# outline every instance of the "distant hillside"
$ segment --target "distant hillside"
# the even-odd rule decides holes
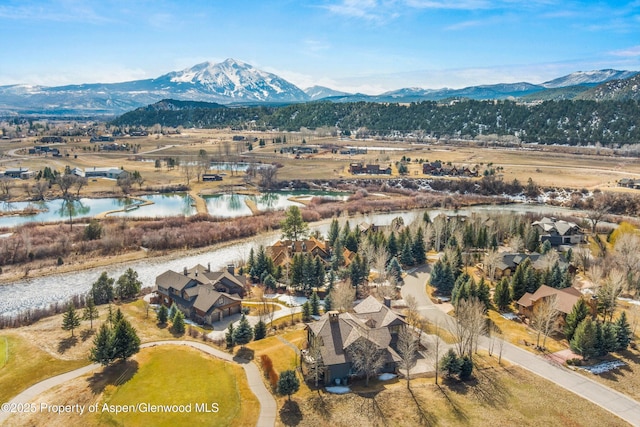
[[[310,129],[329,127],[365,136],[383,136],[399,134],[438,138],[445,137],[473,138],[481,134],[518,136],[522,141],[549,144],[619,144],[640,143],[640,104],[636,101],[548,101],[532,105],[506,101],[482,101],[468,100],[464,101],[442,103],[427,101],[408,104],[371,102],[339,103],[325,101],[284,106],[226,108],[222,107],[186,108],[169,101],[163,101],[163,105],[141,108],[117,118],[112,124],[118,126],[152,126],[156,124],[175,127],[179,126],[204,128],[233,127],[267,130],[281,130],[296,131],[303,127]]]
[[[548,101],[571,100],[576,98],[580,94],[590,89],[590,86],[575,85],[577,86],[562,87],[546,89],[539,91],[520,97],[519,99],[524,102],[539,101]]]
[[[640,101],[640,74],[637,74],[631,78],[620,80],[613,80],[590,89],[580,94],[576,97],[577,99],[601,101],[612,100],[618,101],[629,100]]]

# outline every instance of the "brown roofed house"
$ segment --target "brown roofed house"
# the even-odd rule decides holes
[[[371,295],[354,307],[354,312],[350,313],[327,312],[316,322],[307,324],[308,342],[312,342],[315,337],[319,338],[323,369],[322,376],[324,384],[329,386],[337,380],[345,380],[355,374],[352,368],[352,362],[349,352],[349,347],[361,340],[369,341],[384,353],[385,362],[382,372],[395,372],[400,361],[400,357],[395,347],[399,330],[407,325],[404,319],[372,296]]]
[[[210,324],[241,311],[241,300],[245,293],[245,277],[237,276],[233,273],[233,268],[229,267],[225,270],[213,272],[207,267],[198,264],[190,269],[185,268],[182,274],[169,270],[156,277],[156,290],[160,297],[161,303],[166,306],[176,305],[187,317],[204,324]]]
[[[538,304],[548,298],[555,296],[557,300],[557,307],[561,314],[563,319],[570,313],[574,306],[582,296],[581,292],[578,289],[571,287],[560,289],[555,288],[545,285],[541,285],[533,294],[526,292],[517,302],[519,313],[528,318],[532,317]]]

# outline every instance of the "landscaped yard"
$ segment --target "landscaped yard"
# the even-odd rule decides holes
[[[518,346],[532,351],[536,344],[537,332],[523,324],[503,317],[497,312],[493,310],[489,310],[488,314],[489,318],[500,330],[504,338],[509,342]],[[566,341],[560,341],[549,336],[546,341],[546,345],[547,351],[551,353],[567,349]],[[544,339],[544,335],[540,335],[540,346]]]
[[[6,330],[0,337],[0,381],[0,402],[6,402],[23,390],[36,383],[45,379],[77,368],[89,364],[86,358],[82,360],[63,360],[52,355],[43,350],[34,343]]]
[[[165,346],[145,349],[125,364],[119,363],[103,371],[98,371],[70,381],[39,396],[34,402],[39,406],[43,402],[54,404],[77,404],[86,405],[97,404],[100,409],[96,414],[42,415],[11,417],[7,425],[26,425],[59,426],[80,425],[88,427],[101,425],[164,426],[199,425],[232,426],[255,425],[259,416],[260,404],[249,389],[243,369],[238,365],[217,359],[194,349],[178,346]],[[104,404],[126,406],[143,404],[154,405],[186,405],[183,410],[176,409],[163,412],[143,412],[144,406],[138,406],[134,412],[116,414],[112,412],[103,411]],[[196,404],[206,404],[209,410],[215,407],[211,403],[217,403],[218,413],[196,410]],[[186,409],[191,404],[190,412]]]
[[[304,399],[293,396],[294,403],[286,406],[289,411],[282,411],[277,425],[286,425],[295,419],[298,426],[315,426],[320,425],[343,426],[401,426],[436,425],[444,427],[451,426],[584,426],[591,425],[624,426],[628,425],[595,405],[555,385],[520,368],[499,366],[495,359],[485,355],[476,357],[477,368],[474,379],[466,383],[446,382],[440,387],[435,385],[433,379],[416,379],[411,382],[411,391],[407,391],[405,380],[395,380],[384,382],[372,381],[369,390],[357,385],[351,388],[355,391],[345,395],[333,395],[322,392],[310,394]]]

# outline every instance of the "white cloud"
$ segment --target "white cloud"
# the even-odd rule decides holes
[[[624,49],[618,50],[610,52],[610,54],[614,56],[625,57],[636,57],[640,56],[640,45],[635,46]]]

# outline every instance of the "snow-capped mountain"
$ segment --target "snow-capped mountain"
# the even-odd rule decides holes
[[[640,73],[636,73],[634,76],[626,79],[616,80],[612,80],[592,88],[582,93],[578,97],[579,99],[583,99],[600,101],[611,100],[640,100]]]
[[[207,62],[179,71],[168,73],[157,78],[110,84],[87,84],[53,87],[18,85],[0,87],[0,112],[48,114],[89,115],[118,114],[168,98],[214,102],[223,104],[242,103],[283,103],[308,101],[309,97],[299,88],[274,74],[263,71],[237,60],[228,59],[218,64]]]
[[[624,71],[609,69],[602,69],[604,70],[580,71],[540,84],[547,88],[555,88],[579,85],[585,85],[594,86],[611,80],[626,79],[635,75],[638,74],[638,71]]]
[[[330,97],[350,95],[349,93],[332,89],[327,87],[317,85],[304,89],[304,91],[311,101]]]
[[[164,87],[169,87],[175,92],[199,96],[204,93],[208,95],[207,101],[213,101],[225,103],[236,102],[297,102],[309,100],[308,96],[299,88],[274,74],[257,69],[246,63],[232,59],[228,59],[221,63],[204,62],[181,71],[169,73],[151,81]]]
[[[542,84],[518,83],[472,86],[460,89],[439,89],[405,88],[377,95],[351,94],[320,86],[316,86],[303,90],[274,74],[263,71],[243,62],[232,59],[228,59],[220,63],[205,62],[183,70],[171,72],[156,78],[119,83],[105,84],[100,83],[50,87],[27,85],[0,86],[0,114],[97,115],[115,115],[167,99],[210,102],[228,104],[290,103],[324,99],[339,102],[367,101],[372,102],[417,102],[427,100],[435,101],[449,98],[492,99],[518,98],[532,100],[577,98],[583,91],[591,91],[591,87],[609,81],[625,81],[631,76],[638,75],[638,71],[602,70],[573,73]],[[637,86],[632,85],[624,93],[633,98]],[[593,98],[602,99],[605,95],[594,93]],[[623,92],[621,88],[610,96],[618,96]]]

